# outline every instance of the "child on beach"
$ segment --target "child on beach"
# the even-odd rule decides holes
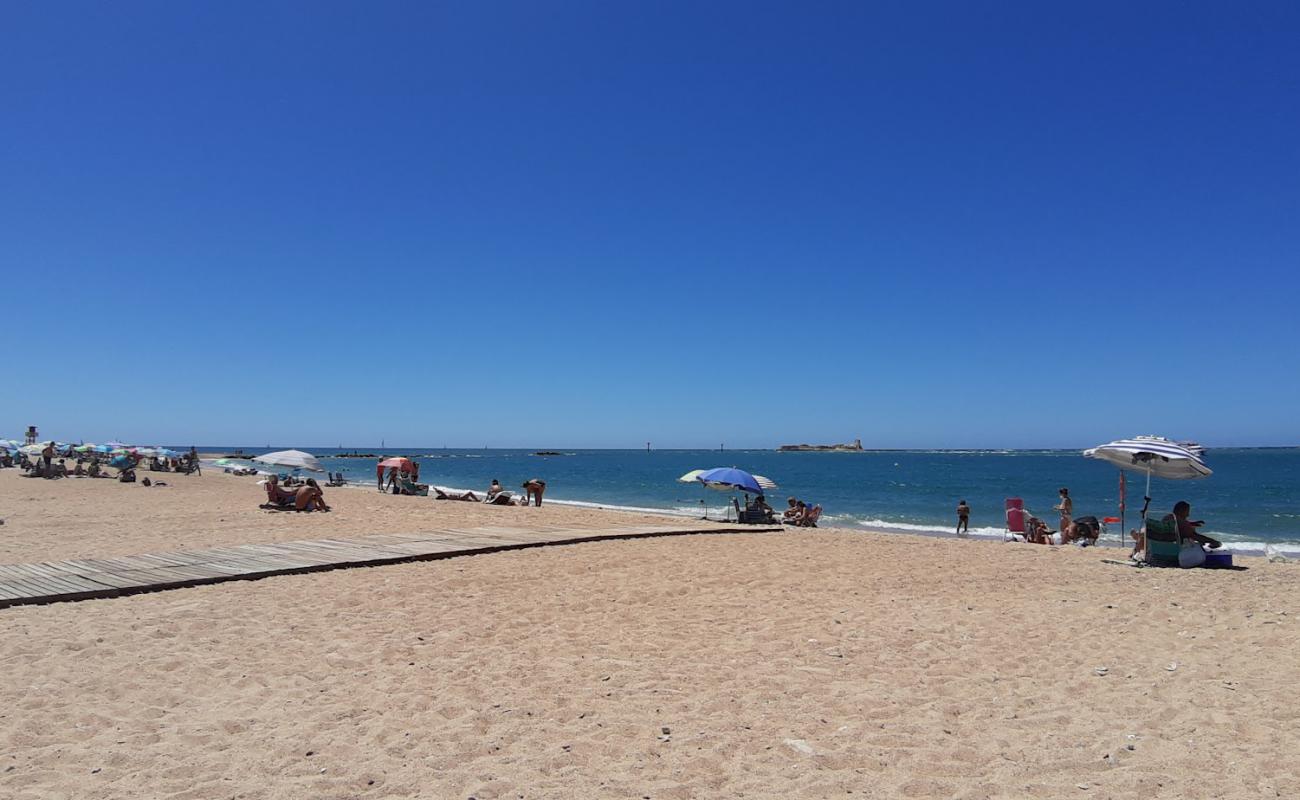
[[[970,509],[966,502],[963,498],[959,503],[956,509],[958,520],[956,533],[960,536],[964,533],[968,535],[969,531],[969,521]]]

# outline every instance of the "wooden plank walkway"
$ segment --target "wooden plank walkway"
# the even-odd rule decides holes
[[[578,542],[679,535],[772,532],[783,528],[730,525],[709,527],[679,528],[656,526],[621,526],[590,528],[543,526],[520,528],[494,526],[323,539],[260,543],[97,559],[75,559],[28,564],[0,565],[0,607],[111,597],[236,580],[258,579],[270,576],[435,559]]]

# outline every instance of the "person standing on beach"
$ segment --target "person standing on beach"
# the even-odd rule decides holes
[[[969,521],[970,509],[966,502],[963,498],[959,503],[956,509],[958,520],[956,533],[960,536],[964,533],[968,535],[969,531]]]
[[[48,442],[44,447],[41,452],[44,468],[43,475],[49,477],[51,473],[51,463],[55,450],[52,442]]]
[[[525,505],[534,500],[536,506],[540,507],[542,503],[542,499],[546,486],[545,481],[537,478],[532,478],[521,485],[526,490],[526,498]]]
[[[1068,488],[1062,487],[1059,491],[1060,503],[1053,508],[1060,512],[1060,525],[1059,530],[1063,534],[1071,525],[1073,505],[1070,497]]]

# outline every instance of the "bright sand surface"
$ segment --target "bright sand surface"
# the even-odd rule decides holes
[[[1300,629],[1300,567],[1248,559],[1246,571],[1140,570],[1101,563],[1116,552],[826,530],[609,541],[207,586],[120,598],[0,609],[0,798],[427,798],[946,797],[1300,797]],[[86,480],[31,481],[0,471],[0,562],[100,556],[205,545],[484,524],[622,522],[646,518],[560,506],[512,510],[380,495],[372,491],[327,491],[333,514],[267,514],[254,508],[261,494],[248,478],[169,476],[166,489]]]

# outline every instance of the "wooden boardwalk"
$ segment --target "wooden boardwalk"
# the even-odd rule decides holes
[[[684,528],[656,526],[621,526],[593,528],[536,527],[518,528],[495,526],[441,530],[424,533],[402,533],[239,545],[98,559],[79,559],[22,564],[0,565],[0,607],[110,597],[229,581],[346,568],[445,558],[532,547],[614,539],[678,535],[781,531],[781,527],[731,526]]]

